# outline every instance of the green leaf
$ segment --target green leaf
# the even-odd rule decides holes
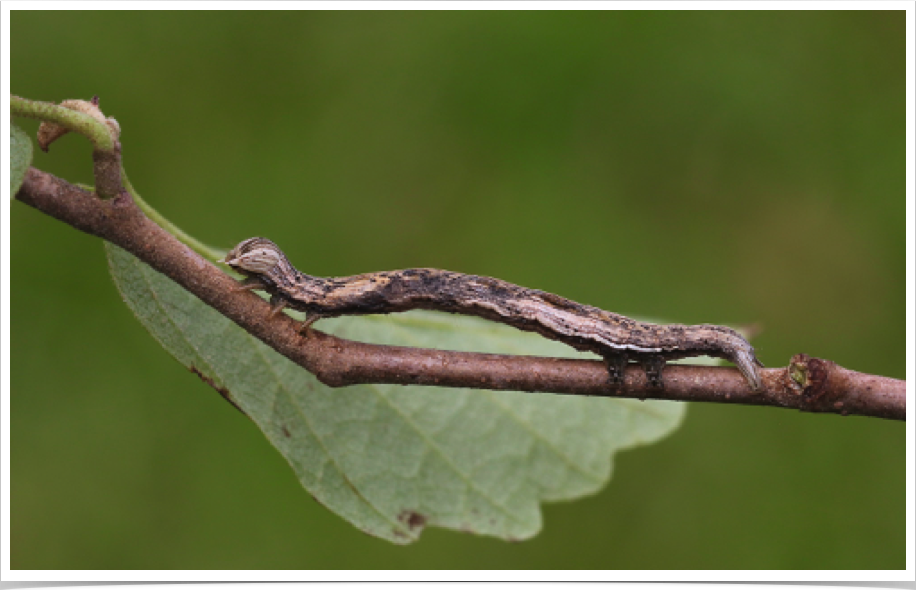
[[[407,386],[364,385],[330,389],[168,279],[119,248],[106,243],[111,275],[127,304],[156,339],[184,365],[201,373],[243,410],[289,462],[304,487],[320,502],[365,532],[400,544],[416,540],[425,524],[516,540],[533,537],[541,527],[540,501],[569,500],[598,492],[610,478],[612,454],[619,450],[655,441],[671,432],[682,421],[683,403]],[[517,354],[576,357],[584,356],[561,344],[504,326],[474,318],[418,311],[388,316],[369,316],[321,320],[320,329],[342,337],[378,343]]]
[[[20,187],[24,179],[26,172],[31,164],[33,152],[32,142],[28,136],[22,129],[11,123],[10,150],[10,198],[14,198]]]

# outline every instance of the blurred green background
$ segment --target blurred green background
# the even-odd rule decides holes
[[[124,162],[134,185],[159,211],[200,239],[226,248],[251,235],[270,236],[308,273],[330,276],[424,265],[493,276],[627,314],[688,323],[761,324],[755,345],[766,366],[785,365],[794,352],[826,357],[855,370],[905,378],[905,12],[39,12],[11,14],[11,90],[22,97],[52,101],[101,95],[101,106],[123,129]],[[532,540],[517,544],[430,528],[416,545],[401,547],[368,537],[313,501],[253,424],[163,351],[124,307],[107,273],[100,242],[18,203],[12,203],[12,472],[11,564],[14,569],[302,568],[895,569],[905,568],[905,424],[764,408],[693,404],[681,429],[657,445],[619,454],[610,485],[594,497],[544,507],[544,530]],[[89,143],[68,135],[33,164],[75,182],[92,182]],[[31,134],[37,123],[18,120]]]

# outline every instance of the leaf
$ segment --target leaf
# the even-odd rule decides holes
[[[320,502],[365,532],[400,544],[416,540],[425,524],[520,541],[536,534],[541,526],[540,501],[569,500],[599,491],[609,479],[613,452],[655,441],[671,432],[681,421],[685,406],[680,403],[409,386],[363,385],[332,390],[175,284],[118,247],[106,244],[111,273],[126,303],[157,340],[184,365],[198,372],[238,405],[256,423],[293,468],[303,486]],[[346,317],[322,321],[319,328],[342,337],[378,343],[502,353],[574,357],[585,356],[559,343],[477,318],[418,311],[388,316]]]
[[[11,132],[10,139],[10,198],[14,198],[20,187],[24,179],[26,173],[32,161],[33,149],[31,141],[27,134],[18,126],[11,124],[10,128]]]

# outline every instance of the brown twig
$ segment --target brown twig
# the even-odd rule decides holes
[[[118,245],[175,282],[331,387],[365,383],[424,385],[618,397],[764,405],[809,411],[859,415],[905,420],[905,381],[850,371],[825,360],[796,355],[789,367],[762,370],[765,392],[754,394],[736,368],[672,365],[664,369],[665,390],[649,388],[643,371],[634,367],[626,371],[624,385],[618,390],[610,389],[606,365],[600,361],[496,355],[365,344],[341,339],[312,329],[307,339],[298,334],[298,323],[286,315],[269,318],[270,305],[251,292],[235,290],[236,281],[187,247],[146,217],[123,188],[114,199],[105,200],[42,171],[31,168],[16,198],[74,227]]]

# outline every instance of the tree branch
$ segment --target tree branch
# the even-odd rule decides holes
[[[252,292],[236,290],[236,281],[147,218],[127,192],[121,189],[115,198],[104,200],[47,173],[31,168],[15,198],[76,228],[116,244],[177,283],[259,339],[313,374],[322,382],[333,387],[364,383],[423,385],[634,398],[764,405],[809,411],[868,416],[905,420],[906,381],[854,372],[827,361],[797,354],[788,367],[761,370],[766,391],[754,394],[736,368],[670,365],[664,370],[664,391],[649,388],[643,371],[635,366],[628,369],[621,390],[609,389],[607,367],[600,361],[497,355],[365,344],[346,340],[313,330],[306,339],[297,333],[298,322],[285,315],[269,318],[270,305]]]

